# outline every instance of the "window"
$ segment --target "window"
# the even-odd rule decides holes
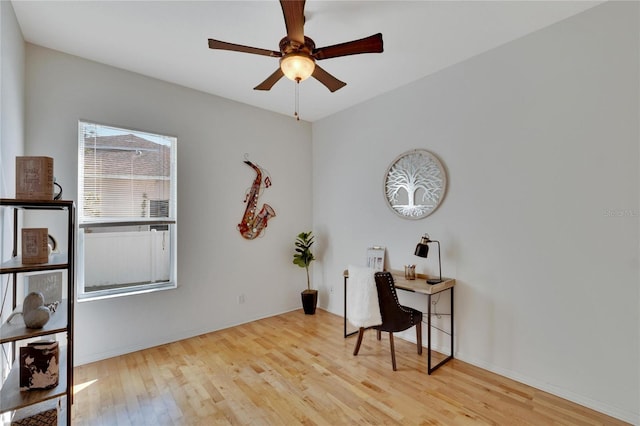
[[[176,287],[176,138],[80,121],[78,131],[79,158],[78,189],[78,298],[82,300],[145,292]]]

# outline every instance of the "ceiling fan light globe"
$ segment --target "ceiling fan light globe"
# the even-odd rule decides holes
[[[299,53],[288,53],[280,59],[280,67],[285,76],[291,80],[298,82],[303,81],[310,77],[313,73],[315,68],[315,61],[310,56]]]

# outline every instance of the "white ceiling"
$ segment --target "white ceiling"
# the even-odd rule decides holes
[[[252,90],[278,67],[278,58],[208,49],[207,38],[278,51],[278,42],[286,33],[281,8],[277,1],[32,1],[12,0],[13,6],[25,41],[287,115],[293,115],[295,83],[283,78],[268,92]],[[312,78],[300,84],[300,115],[303,120],[314,121],[396,88],[592,7],[603,1],[398,1],[343,1],[307,0],[305,34],[320,47],[357,39],[381,32],[384,40],[384,53],[356,55],[319,61],[324,69],[348,84],[333,94]]]

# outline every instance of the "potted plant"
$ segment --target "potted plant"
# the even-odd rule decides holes
[[[304,312],[308,315],[314,315],[317,303],[317,290],[311,288],[310,284],[309,267],[312,262],[315,258],[311,250],[311,247],[315,241],[311,231],[308,232],[301,232],[297,237],[295,241],[295,252],[293,256],[293,263],[306,270],[307,278],[307,289],[302,292],[301,295]]]

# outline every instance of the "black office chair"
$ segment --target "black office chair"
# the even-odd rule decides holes
[[[378,294],[380,311],[383,324],[366,328],[360,326],[357,342],[354,351],[354,357],[358,354],[362,341],[365,329],[372,328],[377,330],[377,339],[381,341],[381,332],[384,331],[389,333],[391,355],[393,371],[397,371],[394,346],[393,333],[403,331],[415,325],[416,327],[417,349],[418,354],[422,354],[422,312],[410,307],[401,306],[398,300],[393,278],[390,272],[375,272],[375,280]]]

